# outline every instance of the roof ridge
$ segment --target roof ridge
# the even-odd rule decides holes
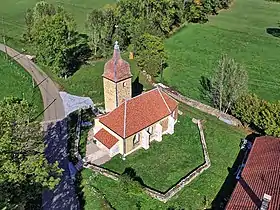
[[[171,111],[169,107],[162,94],[158,86],[157,85],[157,89],[166,106],[169,112],[170,114],[171,112]]]
[[[126,109],[127,101],[125,98],[124,107],[124,131],[123,136],[125,140],[126,134]]]

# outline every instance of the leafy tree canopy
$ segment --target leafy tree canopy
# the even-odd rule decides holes
[[[56,8],[52,5],[43,1],[37,3],[34,8],[27,11],[26,16],[27,31],[25,35],[26,40],[32,44],[36,50],[36,56],[38,61],[44,65],[49,66],[54,72],[60,76],[70,75],[81,66],[80,65],[86,61],[90,55],[90,50],[88,44],[87,36],[78,33],[76,29],[76,25],[72,16],[69,14],[61,7]]]
[[[48,164],[44,154],[43,132],[40,123],[35,121],[30,121],[32,116],[34,116],[34,109],[26,102],[28,101],[15,98],[7,98],[0,102],[0,189],[1,193],[0,200],[0,208],[15,209],[22,208],[26,208],[30,203],[34,202],[41,193],[43,188],[48,188],[53,189],[58,184],[60,179],[58,177],[62,172],[62,170],[58,168],[58,163],[52,164]]]
[[[153,76],[157,76],[163,69],[163,68],[166,63],[167,56],[164,47],[163,41],[160,37],[154,36],[150,34],[145,33],[136,40],[134,44],[135,49],[137,57],[136,58],[138,66],[144,71],[148,72],[149,74]]]
[[[248,75],[246,71],[243,67],[234,60],[225,55],[223,55],[219,62],[218,66],[214,74],[210,80],[206,81],[202,81],[204,91],[203,93],[212,101],[213,105],[221,111],[226,113],[231,109],[234,104],[239,98],[247,93]]]

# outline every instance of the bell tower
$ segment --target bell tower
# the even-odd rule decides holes
[[[130,99],[132,95],[131,80],[132,76],[129,63],[122,59],[120,53],[118,42],[115,42],[113,57],[106,63],[104,67],[103,80],[104,93],[105,109],[106,112],[110,112],[120,105],[125,99]]]

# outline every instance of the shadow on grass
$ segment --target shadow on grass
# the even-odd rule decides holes
[[[266,28],[266,32],[271,35],[275,37],[278,37],[279,39],[280,35],[280,28]]]
[[[208,78],[204,76],[201,76],[200,80],[199,81],[200,85],[199,87],[200,97],[202,100],[209,101],[210,103],[211,99],[211,86],[212,88],[211,80]]]
[[[242,162],[245,154],[245,151],[244,150],[240,150],[235,161],[232,166],[227,168],[228,170],[228,175],[222,186],[220,190],[213,201],[212,202],[212,208],[210,209],[217,210],[221,210],[225,209],[226,206],[237,183],[238,180],[236,180],[236,173],[239,166]],[[253,133],[246,136],[246,139],[251,142],[254,142],[255,138],[259,136],[258,134]]]
[[[139,76],[137,76],[137,78],[133,81],[132,86],[132,97],[134,97],[141,94],[143,91],[143,86],[144,88],[143,83],[142,85],[139,81]]]
[[[136,175],[136,171],[132,168],[131,167],[127,167],[122,174],[122,175],[126,175],[132,179],[133,181],[137,181],[140,185],[145,186],[144,182],[143,182],[142,178]]]
[[[192,173],[198,169],[205,164],[205,160],[203,163],[199,165],[184,176],[174,184],[170,186],[167,190],[163,191],[161,191],[150,186],[146,185],[141,177],[137,176],[135,169],[134,169],[130,167],[125,168],[124,172],[121,175],[126,175],[131,178],[131,180],[138,182],[142,187],[148,188],[161,194],[165,194],[174,187],[178,185],[181,181],[187,177]],[[120,174],[117,173],[111,170],[108,170],[107,168],[105,169],[116,174],[120,175]]]

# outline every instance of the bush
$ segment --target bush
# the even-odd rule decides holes
[[[254,126],[264,132],[265,134],[280,137],[280,101],[273,103],[268,102],[262,99],[259,99],[256,95],[252,94],[253,95],[247,95],[242,97],[236,102],[232,113],[242,121],[252,126]]]

